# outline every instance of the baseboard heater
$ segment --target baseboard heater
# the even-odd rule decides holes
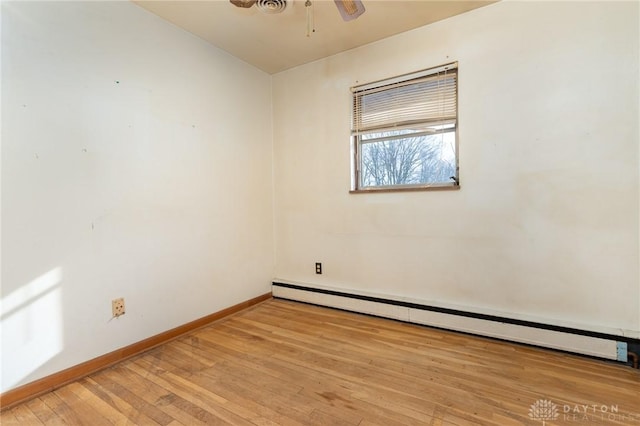
[[[313,287],[281,282],[272,282],[272,293],[274,297],[366,314],[434,327],[531,345],[628,363],[628,356],[634,356],[637,364],[637,353],[630,352],[632,346],[637,351],[639,339],[592,331],[516,319],[417,303],[397,299],[350,293],[341,290]]]

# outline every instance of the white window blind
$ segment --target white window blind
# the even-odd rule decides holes
[[[424,128],[452,124],[456,125],[457,113],[457,62],[439,67],[378,82],[352,88],[353,97],[352,128],[352,134],[356,136],[372,132],[381,132],[411,128]]]

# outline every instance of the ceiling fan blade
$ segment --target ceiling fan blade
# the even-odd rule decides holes
[[[361,0],[334,0],[335,3],[344,21],[348,21],[353,20],[357,18],[365,12],[365,8]]]
[[[245,8],[249,8],[253,6],[256,2],[258,0],[230,0],[230,2],[234,5],[238,7]]]

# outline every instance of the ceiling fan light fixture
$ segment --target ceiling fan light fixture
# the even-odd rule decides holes
[[[334,0],[335,3],[344,21],[349,21],[353,20],[357,18],[365,12],[365,8],[361,0]]]
[[[230,0],[230,2],[234,5],[238,7],[245,8],[249,8],[253,6],[256,2],[258,0]]]

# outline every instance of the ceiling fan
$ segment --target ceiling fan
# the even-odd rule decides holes
[[[273,14],[283,12],[292,0],[229,0],[234,5],[243,8],[250,8],[255,4],[258,9],[264,13]],[[341,15],[344,21],[349,21],[355,19],[364,13],[365,9],[361,0],[334,0],[335,4]],[[311,0],[306,0],[305,7],[309,7],[311,4]]]

